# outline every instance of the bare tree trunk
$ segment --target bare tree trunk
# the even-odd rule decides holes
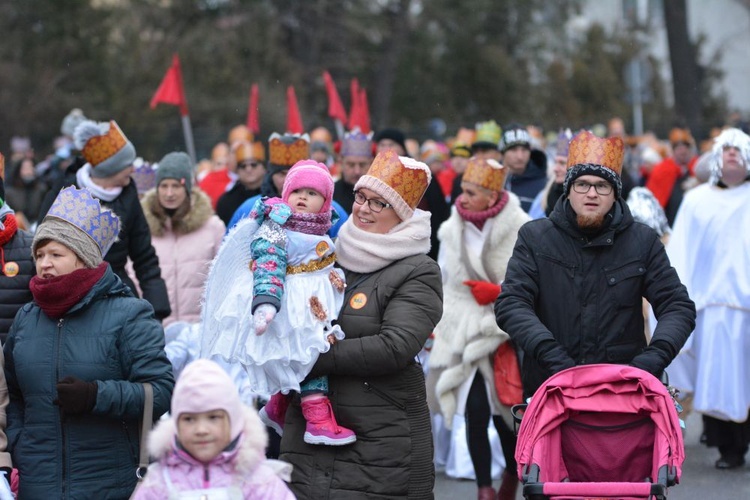
[[[384,13],[387,18],[386,26],[390,27],[389,32],[383,34],[384,38],[383,49],[380,54],[380,60],[374,81],[373,104],[371,111],[374,129],[382,128],[390,125],[390,105],[393,93],[393,89],[396,79],[397,68],[408,39],[410,0],[398,0],[391,3]]]
[[[702,110],[703,104],[702,100],[700,71],[696,57],[696,51],[695,46],[690,39],[688,29],[686,0],[664,0],[664,13],[673,79],[673,87],[675,103],[675,112],[678,118],[688,126],[696,137],[704,137],[706,133],[703,129]]]

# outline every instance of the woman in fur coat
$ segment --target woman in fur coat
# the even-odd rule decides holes
[[[429,361],[428,388],[432,410],[441,412],[447,427],[451,428],[454,415],[462,415],[466,418],[467,442],[479,489],[479,498],[495,499],[491,474],[492,459],[487,425],[491,416],[500,437],[506,463],[499,499],[514,499],[517,480],[514,456],[515,440],[509,409],[500,403],[495,390],[492,361],[496,350],[509,336],[496,325],[492,305],[498,295],[515,242],[518,229],[530,219],[523,210],[517,197],[503,188],[508,171],[495,160],[474,157],[469,160],[461,185],[462,193],[457,199],[450,218],[441,226],[438,234],[441,244],[438,261],[442,271],[445,304],[449,304],[434,331],[435,339]]]
[[[229,377],[219,365],[210,360],[200,359],[190,364],[182,373],[176,384],[172,400],[172,415],[170,419],[160,421],[149,436],[149,452],[158,461],[149,466],[147,476],[133,494],[133,500],[157,500],[187,498],[211,498],[267,500],[293,500],[294,496],[282,480],[282,475],[288,479],[291,473],[290,465],[264,458],[268,437],[266,431],[255,410],[241,403],[237,390]]]
[[[204,284],[210,264],[217,253],[225,232],[224,223],[215,215],[209,197],[196,187],[192,187],[193,166],[189,156],[183,152],[168,153],[160,162],[156,174],[157,187],[147,192],[141,202],[161,268],[161,274],[166,283],[172,314],[163,320],[164,327],[176,321],[195,322],[200,321],[200,303]]]

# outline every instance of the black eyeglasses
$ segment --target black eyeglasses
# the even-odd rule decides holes
[[[393,208],[391,204],[383,202],[379,200],[366,198],[359,190],[354,192],[354,200],[357,205],[363,205],[366,201],[369,207],[372,212],[376,213],[380,213],[384,209],[389,208]]]
[[[262,164],[261,162],[254,161],[250,161],[248,162],[243,162],[238,165],[238,168],[242,169],[246,167],[256,168],[263,165]]]
[[[604,196],[604,195],[608,195],[613,191],[613,186],[607,182],[603,182],[594,184],[584,181],[575,181],[572,186],[575,192],[581,194],[587,194],[592,186],[594,187],[597,194]]]

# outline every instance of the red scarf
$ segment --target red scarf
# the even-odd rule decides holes
[[[103,261],[99,266],[93,269],[83,268],[64,275],[45,279],[35,276],[31,279],[29,287],[35,301],[44,312],[48,316],[54,320],[61,318],[76,304],[80,301],[103,276],[109,264]]]
[[[5,228],[0,233],[0,272],[4,272],[5,266],[4,251],[3,246],[13,238],[17,230],[17,222],[15,216],[8,212],[3,222]]]
[[[503,191],[499,199],[495,205],[485,210],[477,212],[469,211],[462,208],[460,201],[461,195],[457,197],[455,205],[457,211],[463,220],[472,223],[481,231],[486,221],[487,220],[494,217],[500,213],[506,205],[509,199],[509,195],[507,191]]]

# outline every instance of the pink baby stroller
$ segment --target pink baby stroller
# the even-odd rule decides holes
[[[668,487],[679,482],[684,455],[684,444],[678,416],[673,400],[663,383],[645,371],[625,365],[596,364],[570,368],[551,377],[536,391],[522,417],[515,455],[525,498],[532,500],[609,500],[666,499]],[[520,408],[514,406],[514,415],[518,415]]]

